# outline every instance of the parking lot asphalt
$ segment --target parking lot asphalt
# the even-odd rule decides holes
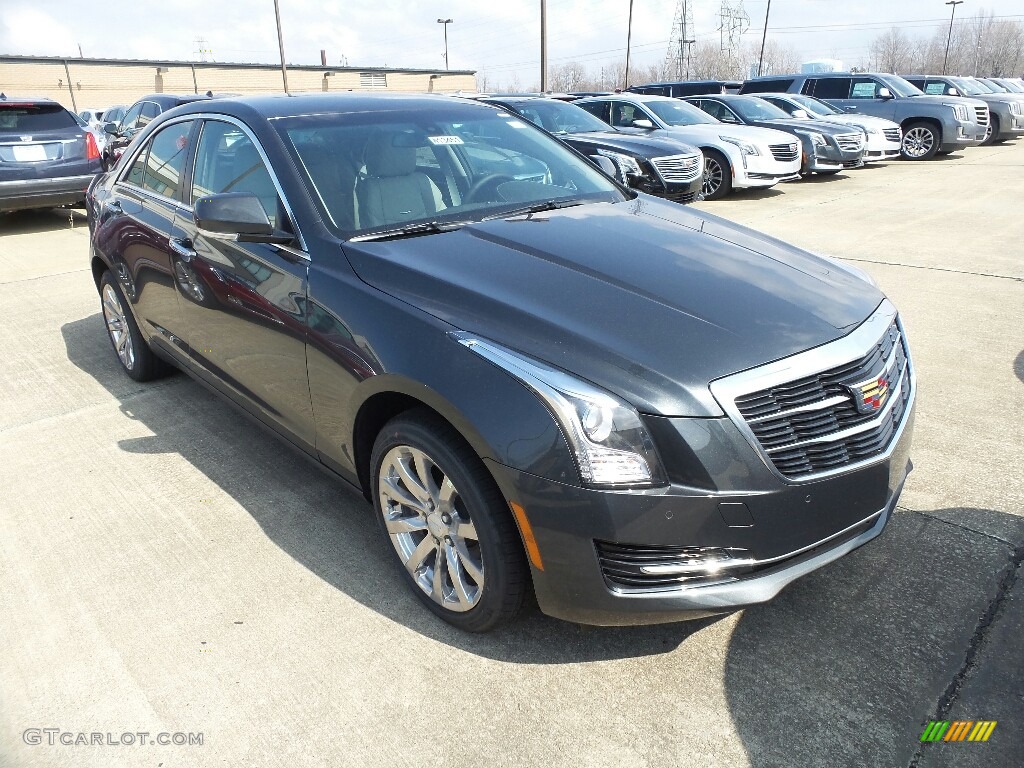
[[[854,262],[872,275],[902,311],[920,382],[911,474],[899,507],[881,538],[787,588],[773,603],[714,620],[639,628],[581,628],[530,612],[514,626],[485,637],[462,634],[429,615],[398,579],[367,504],[181,374],[143,386],[123,376],[107,341],[87,261],[87,230],[81,212],[49,211],[0,217],[0,468],[0,766],[392,766],[442,763],[449,766],[1012,766],[1024,755],[1024,588],[1019,577],[1024,538],[1024,143],[974,149],[928,163],[890,163],[698,206],[802,246]],[[921,744],[918,737],[929,719],[999,721],[988,743]],[[103,745],[26,744],[25,731],[34,728],[103,735]],[[202,733],[202,745],[107,744],[137,733]]]

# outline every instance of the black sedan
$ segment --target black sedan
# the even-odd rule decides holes
[[[681,203],[690,203],[698,198],[703,186],[703,155],[698,148],[670,138],[652,138],[619,132],[585,110],[572,104],[552,99],[521,97],[489,97],[485,102],[499,104],[547,130],[573,148],[588,157],[607,157],[616,164],[621,182],[641,191]]]
[[[769,128],[787,132],[799,138],[802,144],[802,157],[801,174],[817,173],[825,175],[834,174],[844,169],[855,168],[863,165],[866,148],[866,140],[863,130],[846,125],[834,124],[818,120],[795,118],[777,107],[753,96],[723,94],[717,95],[692,97],[685,99],[724,123]]]
[[[916,384],[897,310],[863,273],[724,221],[620,186],[542,129],[495,106],[442,96],[321,94],[220,100],[181,106],[154,120],[88,194],[91,267],[112,349],[125,373],[140,382],[178,366],[358,489],[373,506],[402,578],[426,607],[455,626],[482,632],[513,618],[531,588],[543,612],[573,621],[600,624],[648,623],[706,616],[769,600],[790,582],[880,535],[907,475]]]
[[[0,211],[40,208],[80,203],[84,200],[86,189],[101,170],[99,149],[95,138],[89,129],[81,126],[77,117],[58,103],[47,99],[10,98],[0,93]]]
[[[208,92],[204,94],[188,94],[184,95],[162,94],[151,94],[142,98],[130,107],[117,124],[106,123],[104,129],[109,136],[107,143],[102,155],[103,169],[109,169],[119,160],[124,150],[144,127],[163,112],[181,105],[211,98],[213,94]]]

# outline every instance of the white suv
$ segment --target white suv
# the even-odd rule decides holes
[[[672,136],[700,148],[705,157],[704,195],[708,200],[723,197],[735,188],[769,188],[781,181],[798,179],[801,162],[800,142],[790,134],[772,129],[724,124],[691,104],[669,97],[627,93],[581,99],[575,103],[618,129],[629,132],[646,133],[657,130],[670,131]]]

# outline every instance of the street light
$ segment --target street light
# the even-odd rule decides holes
[[[446,65],[446,72],[449,68],[448,57],[447,30],[447,25],[454,22],[452,18],[444,19],[438,18],[437,23],[444,25],[444,30],[445,52],[444,56]]]
[[[953,24],[953,20],[955,15],[955,9],[957,5],[962,4],[965,0],[949,0],[944,4],[952,6],[951,17],[944,58],[942,75],[947,73],[947,64]]]

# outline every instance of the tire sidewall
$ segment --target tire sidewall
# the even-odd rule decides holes
[[[702,152],[705,157],[705,173],[708,161],[711,160],[718,164],[722,172],[722,181],[717,191],[712,194],[705,195],[704,199],[709,200],[721,199],[729,194],[732,188],[731,181],[731,167],[728,161],[722,153],[716,149],[706,148],[702,148]]]
[[[940,136],[935,127],[927,123],[920,122],[910,124],[904,133],[904,143],[906,140],[906,134],[918,128],[923,128],[930,131],[933,138],[932,146],[930,150],[923,155],[916,157],[911,156],[907,154],[903,144],[901,144],[901,155],[905,160],[916,161],[927,160],[933,158],[940,148]]]
[[[440,420],[420,419],[410,415],[397,417],[387,424],[375,441],[371,455],[371,484],[372,500],[378,525],[386,539],[386,546],[401,577],[418,599],[437,616],[462,629],[477,632],[485,631],[502,622],[508,600],[504,594],[510,585],[511,576],[505,547],[522,547],[520,539],[509,541],[508,525],[498,525],[497,515],[512,515],[497,505],[507,505],[483,464],[447,423]],[[452,611],[437,604],[418,586],[395,551],[385,524],[378,484],[383,461],[390,450],[403,444],[424,451],[452,481],[468,511],[478,534],[485,577],[484,590],[477,605],[465,612]],[[480,466],[466,466],[475,460]]]
[[[143,338],[122,288],[111,271],[107,270],[103,274],[100,283],[101,315],[103,319],[105,332],[120,368],[129,376],[137,381],[146,381],[144,355],[151,355],[149,349]],[[108,327],[102,305],[103,299],[103,292],[108,285],[112,287],[120,303],[123,315],[133,347],[134,357],[134,364],[132,368],[128,368],[121,360]]]

